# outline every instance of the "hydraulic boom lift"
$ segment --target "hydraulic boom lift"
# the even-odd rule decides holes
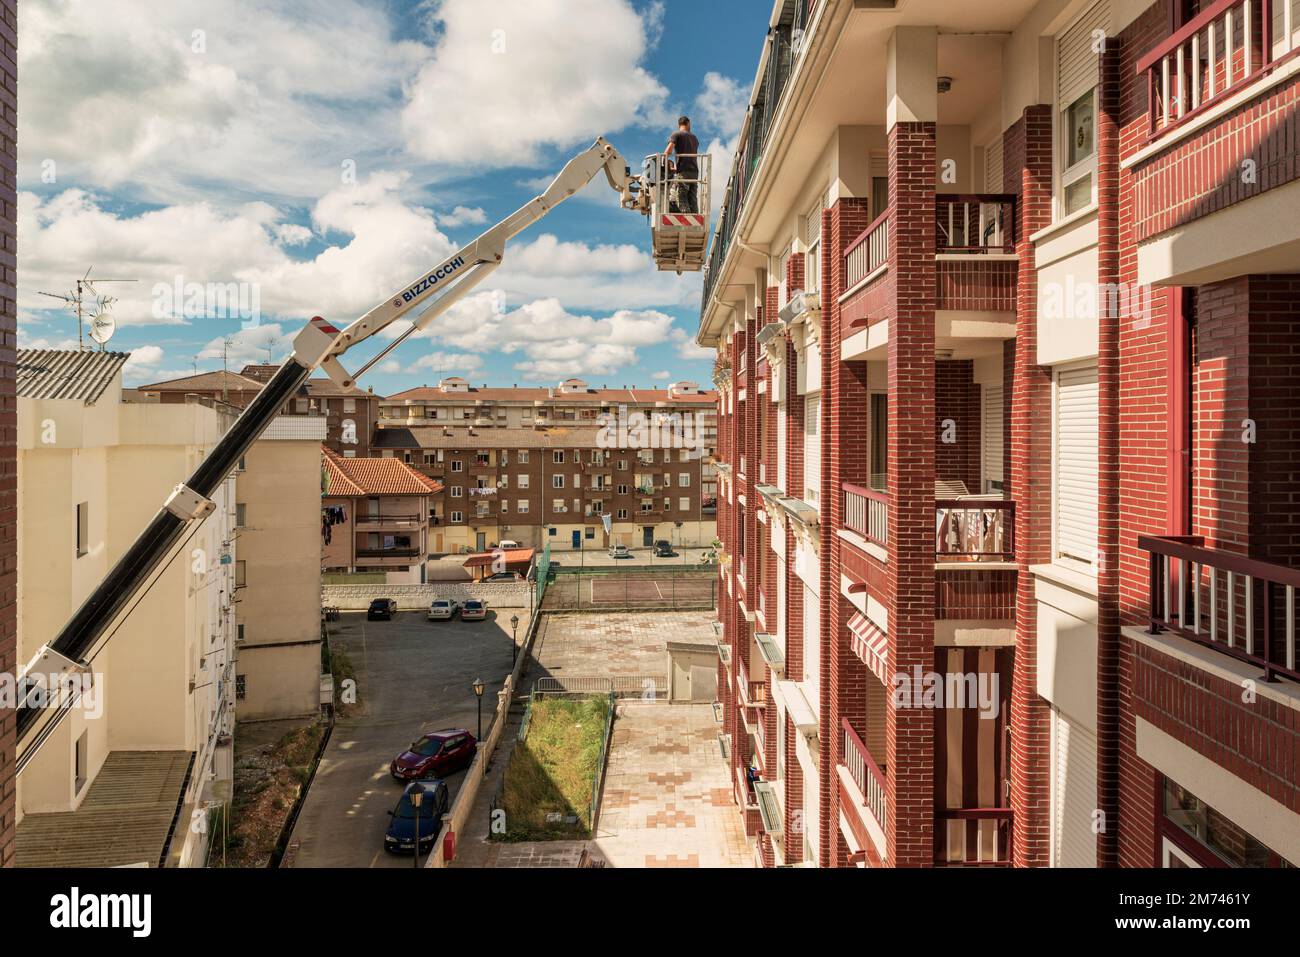
[[[214,507],[210,497],[318,366],[345,389],[416,331],[423,329],[501,265],[507,241],[540,219],[602,172],[624,207],[650,217],[656,262],[663,268],[691,272],[702,268],[709,206],[707,175],[702,172],[691,215],[677,216],[675,194],[666,176],[649,174],[650,170],[663,170],[662,156],[648,157],[642,174],[633,175],[624,158],[604,137],[569,161],[545,191],[341,330],[322,317],[315,317],[295,336],[292,353],[187,480],[174,491],[140,535],[58,633],[26,665],[19,680],[17,770],[21,773],[76,701],[77,695],[59,695],[60,687],[81,687],[96,655],[141,598],[149,578],[160,573],[183,546],[182,536],[194,531]],[[352,374],[339,361],[351,349],[412,313],[418,313],[405,331]],[[707,156],[702,156],[702,169],[708,170]]]

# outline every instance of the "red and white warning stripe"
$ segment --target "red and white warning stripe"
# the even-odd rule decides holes
[[[661,225],[668,226],[704,227],[705,223],[705,216],[701,214],[686,214],[672,213],[662,215]]]

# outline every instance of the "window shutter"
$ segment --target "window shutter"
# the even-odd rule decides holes
[[[1058,109],[1064,109],[1089,90],[1098,84],[1098,57],[1094,49],[1093,31],[1107,29],[1109,22],[1109,3],[1100,2],[1093,5],[1071,26],[1058,36],[1057,77]]]
[[[1097,744],[1095,735],[1054,708],[1052,716],[1050,747],[1052,771],[1051,867],[1096,867],[1096,839],[1091,830],[1092,814],[1096,804]]]
[[[993,483],[1001,483],[1005,480],[1003,467],[1004,457],[1003,414],[1004,390],[1002,385],[991,385],[983,387],[982,434],[983,456],[983,477],[985,481],[985,491],[994,491]]]
[[[1057,382],[1056,425],[1056,508],[1057,556],[1071,558],[1094,568],[1096,548],[1096,517],[1098,497],[1098,374],[1095,366],[1060,371]]]
[[[801,498],[805,498],[812,505],[818,505],[820,485],[820,437],[819,433],[820,395],[807,396],[805,403],[804,434],[804,489]]]
[[[804,240],[806,249],[820,241],[822,214],[826,206],[826,194],[824,191],[814,202],[805,216],[804,227]]]
[[[985,187],[986,192],[997,194],[1004,193],[1003,140],[999,135],[986,149],[985,154],[986,164]]]

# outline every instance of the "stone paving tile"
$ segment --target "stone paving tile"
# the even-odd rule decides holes
[[[600,615],[588,613],[558,613],[549,615],[545,639],[536,652],[539,667],[534,669],[532,677],[543,675],[666,675],[668,671],[667,641],[715,642],[713,612],[687,612],[653,612]]]

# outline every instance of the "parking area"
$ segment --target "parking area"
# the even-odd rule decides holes
[[[362,707],[359,713],[338,720],[294,829],[294,867],[412,867],[412,858],[389,854],[382,849],[385,830],[404,786],[389,775],[389,762],[425,729],[460,727],[477,734],[477,702],[471,686],[480,677],[486,685],[483,701],[486,722],[496,704],[496,696],[511,668],[512,640],[508,609],[499,616],[493,611],[485,622],[427,621],[424,612],[401,612],[391,621],[366,622],[364,613],[343,613],[341,621],[331,624],[331,646],[345,648],[355,668]],[[465,773],[459,772],[448,780],[452,801]]]

